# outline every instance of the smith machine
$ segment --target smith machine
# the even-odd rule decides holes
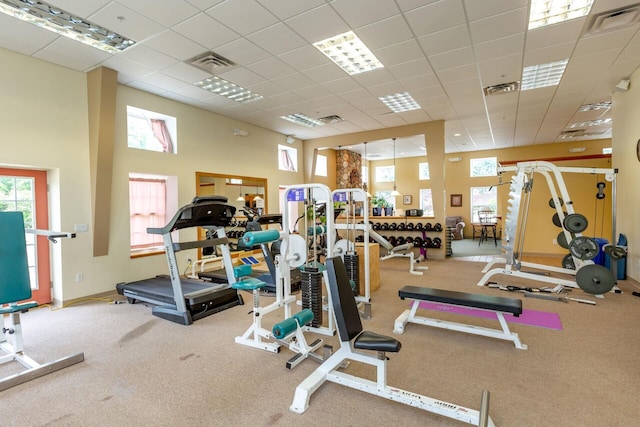
[[[597,240],[583,235],[588,225],[588,220],[584,215],[575,212],[575,208],[564,181],[562,173],[602,174],[612,185],[612,234],[615,240],[616,228],[616,198],[616,170],[600,168],[560,167],[545,161],[532,162],[521,162],[514,166],[499,167],[498,172],[514,172],[511,182],[506,218],[504,228],[503,248],[506,253],[506,258],[498,258],[486,265],[482,271],[484,275],[478,283],[478,287],[485,285],[492,276],[501,274],[581,289],[588,293],[598,296],[610,291],[615,285],[615,275],[607,268],[592,261],[600,251],[600,246]],[[562,229],[557,238],[558,244],[570,252],[563,259],[562,267],[557,267],[521,261],[519,257],[522,253],[531,193],[533,188],[533,177],[535,173],[540,174],[545,180],[552,195],[548,205],[556,211],[553,217],[553,223]],[[522,266],[550,272],[567,274],[576,277],[572,280],[522,271]],[[626,246],[607,245],[604,249],[615,260],[626,256]],[[603,189],[606,183],[598,183],[598,199],[604,198]],[[491,268],[496,264],[505,263],[505,267]]]

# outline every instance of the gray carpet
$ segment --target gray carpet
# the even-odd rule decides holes
[[[497,426],[637,426],[639,417],[640,373],[638,369],[640,300],[630,292],[640,290],[628,280],[620,284],[623,294],[608,294],[594,306],[526,298],[521,294],[476,286],[484,264],[453,259],[426,261],[430,269],[421,276],[410,275],[407,260],[396,258],[380,263],[380,288],[372,294],[372,318],[363,322],[366,329],[397,337],[402,343],[401,353],[388,355],[388,385],[478,410],[483,389],[491,391],[490,414]],[[84,350],[86,361],[0,393],[3,426],[302,426],[460,426],[457,421],[331,383],[321,386],[311,398],[310,407],[302,416],[289,411],[296,386],[319,365],[309,359],[290,371],[284,366],[291,353],[286,347],[276,354],[236,344],[233,337],[242,334],[251,322],[250,295],[245,294],[246,304],[213,315],[184,327],[153,316],[144,304],[109,304],[98,299],[59,310],[37,309],[22,316],[26,353],[43,362]],[[398,299],[398,289],[405,285],[428,286],[505,297],[522,298],[524,308],[558,313],[564,329],[560,331],[515,324],[510,327],[529,348],[521,351],[510,342],[411,324],[401,336],[392,333],[394,319],[408,307],[408,302]],[[499,322],[445,313],[428,312],[433,317],[493,328]],[[375,375],[371,368],[354,362],[344,371],[371,379]],[[282,318],[280,311],[264,316],[268,326]],[[312,339],[319,337],[336,347],[336,337],[310,334]],[[15,367],[0,365],[0,376],[8,375]],[[579,290],[572,291],[576,296],[589,297]],[[517,285],[516,278],[499,278]]]

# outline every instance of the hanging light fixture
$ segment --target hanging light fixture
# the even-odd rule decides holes
[[[256,185],[256,195],[253,199],[253,201],[256,201],[263,200],[258,193],[258,188]]]
[[[363,181],[362,188],[365,193],[366,193],[366,197],[372,197],[372,195],[368,192],[368,188],[365,177],[363,177]],[[368,160],[367,159],[367,143],[369,143],[365,141],[364,144],[364,161]],[[368,171],[368,165],[367,167],[367,173]]]
[[[242,186],[240,186],[240,190],[238,198],[235,200],[239,202],[244,202],[245,200],[242,194]]]
[[[396,181],[396,163],[395,146],[396,138],[392,138],[393,140],[393,150],[394,170],[394,182],[393,191],[391,192],[391,196],[401,196],[401,193],[397,190]]]

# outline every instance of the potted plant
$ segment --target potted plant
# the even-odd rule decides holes
[[[372,215],[375,216],[381,216],[383,207],[382,204],[387,202],[381,197],[375,196],[373,198],[372,196],[370,203],[372,207]]]

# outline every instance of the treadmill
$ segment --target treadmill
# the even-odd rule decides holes
[[[210,315],[244,303],[242,297],[230,284],[235,282],[229,247],[229,241],[225,234],[224,229],[231,221],[235,213],[235,207],[226,203],[228,198],[221,196],[195,197],[191,203],[179,209],[170,222],[163,228],[148,228],[147,233],[162,235],[170,275],[159,275],[153,278],[127,283],[117,283],[116,288],[117,292],[125,297],[130,304],[142,301],[153,304],[152,314],[167,320],[186,325]],[[175,253],[182,250],[208,247],[220,246],[227,275],[225,283],[213,283],[202,280],[180,278]],[[190,227],[202,227],[216,231],[217,238],[187,242],[173,242],[171,232]]]

